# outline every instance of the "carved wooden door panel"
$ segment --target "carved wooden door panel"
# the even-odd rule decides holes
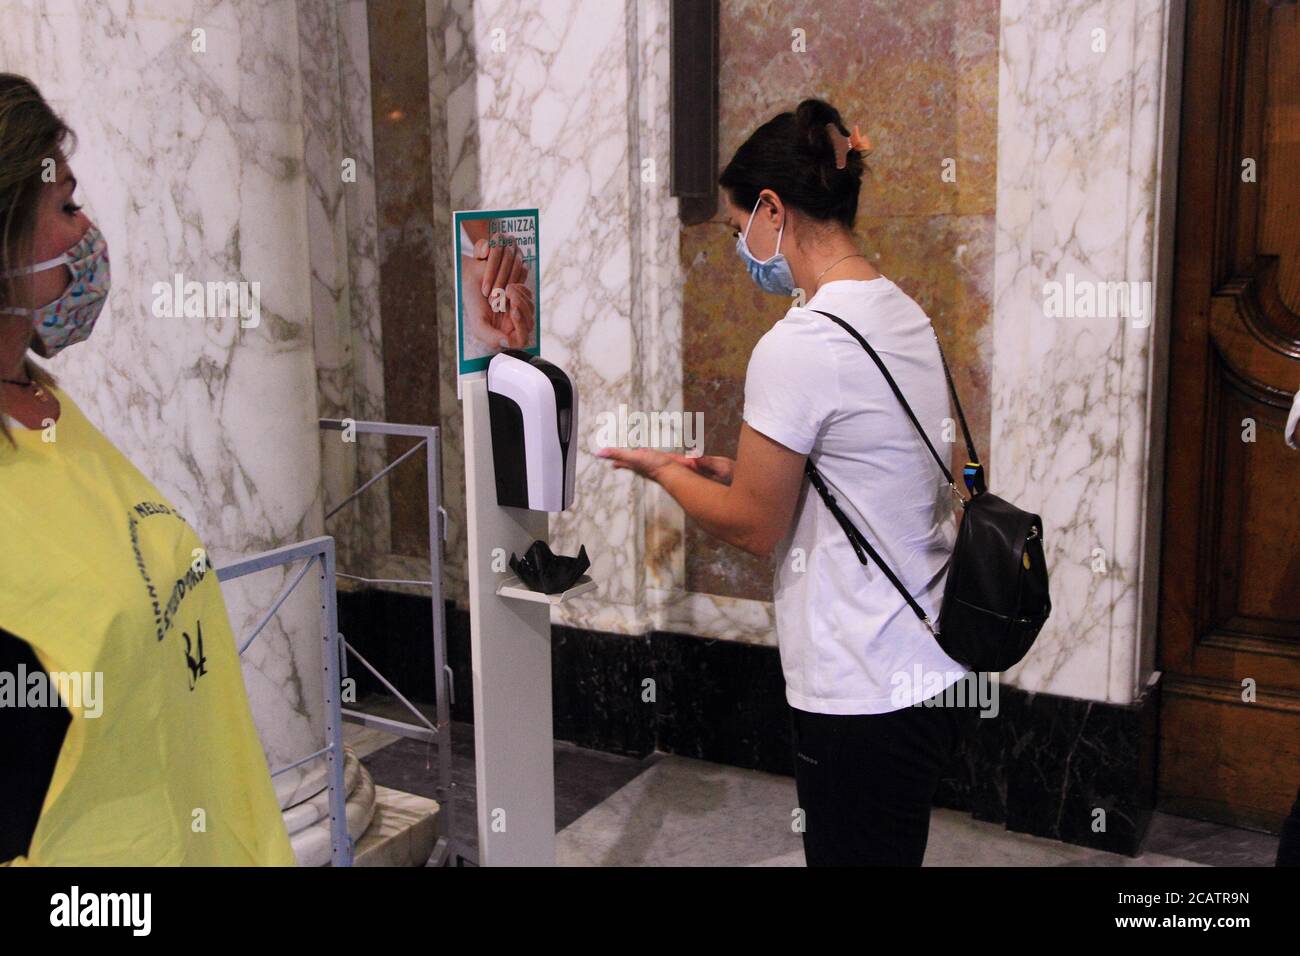
[[[1300,386],[1300,28],[1296,3],[1261,0],[1193,0],[1189,3],[1181,130],[1159,644],[1163,680],[1159,767],[1159,805],[1171,812],[1276,830],[1300,788],[1300,453],[1285,446],[1282,433],[1294,393]]]

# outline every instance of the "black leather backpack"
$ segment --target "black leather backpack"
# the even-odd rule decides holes
[[[988,492],[984,470],[976,451],[940,346],[940,355],[947,383],[958,413],[969,457],[963,475],[970,497],[962,497],[944,460],[940,457],[884,363],[863,336],[837,316],[816,309],[851,334],[875,362],[964,508],[950,564],[937,627],[839,506],[809,457],[805,470],[811,482],[847,536],[861,564],[866,565],[869,554],[949,656],[975,672],[1005,671],[1023,659],[1048,617],[1051,607],[1041,519]]]

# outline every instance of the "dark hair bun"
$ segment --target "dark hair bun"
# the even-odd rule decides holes
[[[862,176],[865,166],[861,155],[845,143],[849,133],[838,110],[827,102],[817,99],[805,99],[791,112],[779,114],[755,131],[738,150],[721,175],[718,183],[728,190],[735,205],[752,208],[763,188],[775,191],[784,203],[817,220],[838,222],[851,228],[855,220]],[[845,166],[839,169],[837,162],[840,153],[845,153]],[[840,135],[833,138],[831,128]]]
[[[796,122],[802,138],[808,143],[810,160],[818,164],[829,182],[830,177],[846,171],[860,180],[864,166],[861,156],[848,146],[849,131],[846,127],[838,110],[826,102],[815,99],[806,99],[800,103],[795,112]],[[833,127],[843,139],[843,145],[837,149],[829,127]],[[846,152],[844,169],[838,166],[840,151]]]

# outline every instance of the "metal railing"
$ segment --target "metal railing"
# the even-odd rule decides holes
[[[441,505],[440,430],[436,427],[344,420],[320,419],[322,429],[420,438],[419,442],[381,470],[326,513],[326,521],[423,447],[426,456],[431,575],[429,580],[369,579],[337,572],[334,537],[323,536],[257,554],[217,570],[219,583],[304,560],[303,566],[283,590],[238,649],[241,656],[251,646],[314,565],[320,567],[321,591],[322,668],[326,713],[326,746],[272,772],[273,778],[320,758],[326,759],[331,841],[331,861],[334,866],[352,866],[355,849],[347,828],[342,721],[346,720],[401,737],[437,744],[439,782],[435,789],[444,825],[427,865],[440,866],[456,857],[474,860],[469,850],[453,853],[455,806],[451,768],[450,711],[454,691],[450,669],[446,661],[445,614],[442,593],[442,544],[446,536],[446,512]],[[351,646],[337,628],[337,577],[373,584],[421,585],[431,588],[434,663],[436,676],[436,724],[429,721],[384,675]],[[346,654],[352,654],[420,723],[412,724],[341,707],[342,680],[346,678]]]
[[[321,430],[418,438],[418,442],[364,483],[326,513],[326,520],[334,516],[399,465],[424,449],[426,462],[430,567],[430,580],[375,579],[340,573],[340,577],[371,585],[395,585],[422,586],[431,588],[431,601],[436,707],[436,724],[432,723],[373,666],[340,636],[343,648],[360,662],[420,723],[412,724],[347,709],[342,710],[343,719],[402,737],[438,744],[438,783],[435,789],[444,826],[427,865],[438,866],[458,858],[473,859],[473,854],[452,844],[456,811],[453,796],[450,707],[454,693],[451,671],[446,660],[445,613],[442,585],[442,545],[446,538],[447,515],[441,503],[440,431],[439,427],[334,419],[320,419]]]
[[[340,669],[344,642],[337,626],[337,596],[334,538],[322,536],[299,543],[267,551],[233,563],[217,570],[218,581],[222,583],[259,572],[303,561],[303,567],[285,588],[251,633],[238,647],[241,656],[259,636],[273,617],[313,566],[318,566],[321,583],[320,615],[322,648],[321,652],[326,724],[326,746],[271,773],[273,778],[322,757],[326,760],[331,842],[331,862],[336,867],[353,865],[354,848],[347,827],[342,736],[341,680]]]

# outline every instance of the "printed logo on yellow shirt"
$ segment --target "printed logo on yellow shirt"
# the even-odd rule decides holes
[[[206,666],[207,660],[203,650],[202,622],[198,621],[195,628],[197,635],[197,649],[192,642],[190,634],[184,631],[183,636],[185,643],[185,652],[190,674],[189,687],[192,692],[195,688],[198,678],[207,674]],[[193,656],[196,650],[198,657]]]
[[[184,518],[171,506],[160,502],[142,501],[134,505],[128,512],[130,538],[136,564],[153,610],[156,638],[161,643],[173,627],[185,597],[193,592],[213,568],[205,551],[188,566],[185,574],[175,579],[168,594],[167,603],[163,605],[140,546],[140,530],[143,522],[157,518],[169,518],[185,524]],[[199,678],[207,674],[207,660],[203,648],[202,621],[197,619],[192,627],[181,632],[189,678],[189,689],[193,692]]]

